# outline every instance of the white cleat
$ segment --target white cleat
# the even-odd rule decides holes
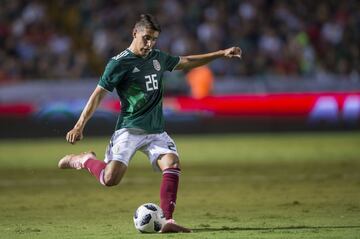
[[[192,232],[191,229],[186,228],[177,224],[176,223],[174,219],[169,219],[164,225],[161,230],[160,233],[188,233]]]
[[[64,156],[60,161],[59,160],[58,167],[61,169],[75,169],[79,170],[84,168],[84,165],[87,160],[93,158],[97,157],[96,156],[94,152],[85,152],[83,153],[78,155],[74,155],[74,154]]]

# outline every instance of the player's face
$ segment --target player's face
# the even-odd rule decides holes
[[[134,38],[137,50],[139,55],[143,56],[147,56],[147,55],[155,45],[159,35],[159,33],[160,32],[145,28],[141,28],[139,29],[135,29],[134,34]]]

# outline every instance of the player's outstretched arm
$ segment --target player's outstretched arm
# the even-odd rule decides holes
[[[175,70],[191,69],[192,68],[207,64],[208,63],[218,58],[223,57],[231,58],[235,57],[241,59],[242,51],[239,47],[233,47],[226,49],[204,54],[196,55],[185,56],[181,56],[179,64],[175,67]]]
[[[99,105],[100,103],[107,93],[107,91],[102,88],[98,86],[97,86],[90,97],[79,118],[73,129],[68,132],[66,136],[66,140],[70,143],[73,144],[77,141],[81,140],[83,137],[83,130],[87,122],[91,117]]]

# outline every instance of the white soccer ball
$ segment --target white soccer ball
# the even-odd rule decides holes
[[[153,203],[146,203],[142,205],[136,210],[133,218],[135,227],[139,232],[144,233],[150,233],[159,232],[166,221],[164,214],[161,208],[157,205]]]

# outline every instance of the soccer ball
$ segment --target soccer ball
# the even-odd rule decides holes
[[[135,227],[139,232],[146,233],[150,233],[159,232],[164,224],[166,220],[163,212],[161,208],[157,205],[153,203],[147,203],[142,205],[136,210],[133,218]]]

